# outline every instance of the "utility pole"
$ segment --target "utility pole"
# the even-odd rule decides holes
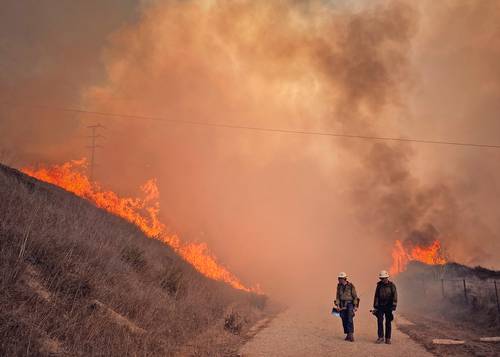
[[[105,127],[99,123],[98,124],[89,126],[87,128],[91,130],[91,134],[92,135],[88,136],[91,140],[91,145],[86,147],[91,150],[90,171],[90,181],[92,182],[94,179],[94,170],[96,165],[95,160],[95,153],[96,149],[101,148],[103,147],[97,144],[97,139],[100,138],[106,138],[98,133],[98,129],[105,129]]]

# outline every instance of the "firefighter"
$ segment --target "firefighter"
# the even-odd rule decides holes
[[[393,311],[395,311],[397,306],[397,294],[396,285],[391,281],[389,281],[389,273],[383,269],[379,274],[379,281],[376,287],[374,299],[374,313],[377,318],[378,336],[376,343],[384,343],[384,336],[386,344],[391,344],[391,335],[392,329],[391,323],[393,319]],[[385,319],[385,336],[384,333],[384,317]]]
[[[355,286],[347,280],[347,276],[345,272],[340,272],[338,275],[338,282],[336,294],[336,298],[334,303],[340,312],[340,316],[342,320],[343,329],[346,336],[345,340],[347,341],[354,342],[354,326],[353,319],[355,312],[359,306],[359,299],[356,292]]]

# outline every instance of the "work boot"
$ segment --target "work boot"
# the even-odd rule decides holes
[[[390,338],[386,338],[385,341],[386,344],[391,344],[391,339]]]
[[[380,344],[384,343],[384,338],[380,338],[380,336],[376,341],[375,343]]]
[[[348,341],[349,337],[348,336],[350,335],[346,334],[345,341]]]
[[[349,333],[347,337],[347,341],[354,342],[354,337],[352,333]]]

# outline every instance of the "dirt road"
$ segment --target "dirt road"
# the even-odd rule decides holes
[[[240,349],[240,355],[245,357],[272,356],[365,356],[403,357],[408,356],[432,356],[426,350],[396,328],[393,329],[393,345],[378,345],[374,343],[376,336],[376,320],[366,309],[358,311],[355,320],[355,334],[356,342],[352,343],[344,341],[340,318],[334,317],[329,314],[328,309],[320,310],[316,307],[292,307],[275,318],[271,323]]]

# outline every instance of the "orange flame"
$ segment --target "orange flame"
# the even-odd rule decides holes
[[[37,169],[27,168],[21,169],[24,173],[45,182],[53,184],[92,202],[98,207],[125,219],[139,227],[148,237],[160,240],[171,247],[197,270],[204,275],[209,278],[227,283],[236,289],[259,292],[258,288],[250,289],[244,286],[236,276],[218,263],[216,258],[210,252],[205,243],[184,243],[175,235],[169,236],[165,233],[166,227],[159,219],[159,192],[155,179],[149,180],[140,188],[145,197],[141,198],[124,198],[112,191],[104,191],[98,183],[90,181],[84,173],[87,165],[86,159],[69,161],[61,165],[55,165],[51,167],[42,167]]]
[[[435,240],[432,244],[426,247],[418,246],[414,246],[409,249],[405,248],[400,240],[396,240],[392,252],[392,264],[390,270],[391,275],[395,275],[406,270],[407,265],[411,261],[417,261],[431,265],[438,265],[446,263],[446,259],[442,256],[441,244],[439,240]]]

